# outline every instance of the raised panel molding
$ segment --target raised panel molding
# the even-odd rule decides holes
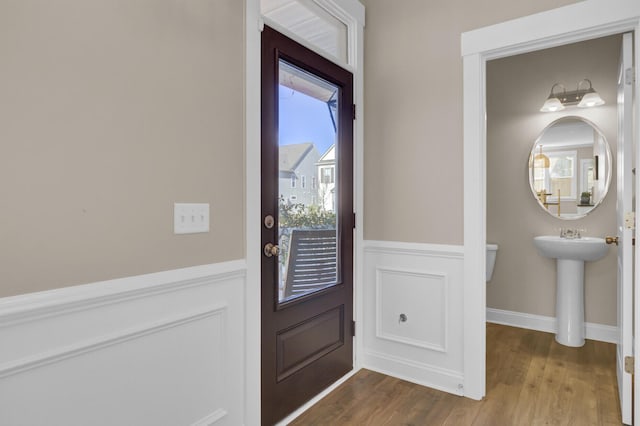
[[[156,333],[186,324],[190,322],[201,320],[214,316],[220,317],[220,322],[224,322],[224,316],[227,305],[222,306],[163,320],[153,324],[148,324],[108,335],[86,340],[73,345],[55,349],[11,362],[0,364],[0,379],[16,374],[81,355],[100,350],[112,345],[122,344],[129,340],[141,338],[149,334]]]
[[[343,305],[306,320],[278,333],[276,337],[277,357],[277,380],[281,381],[323,356],[344,344],[344,308]],[[301,348],[306,349],[302,353]]]
[[[458,246],[376,241],[367,241],[364,246],[363,311],[363,349],[361,353],[362,367],[458,395],[464,395],[463,352],[463,248]]]
[[[245,285],[245,261],[233,261],[119,279],[0,299],[0,424],[52,424],[77,425],[146,424],[236,425],[244,423]]]
[[[376,272],[376,337],[435,351],[446,352],[447,348],[447,318],[448,314],[447,291],[447,274],[405,269],[377,267]]]

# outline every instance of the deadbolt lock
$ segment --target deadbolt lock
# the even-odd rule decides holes
[[[263,251],[265,256],[268,257],[278,256],[279,252],[279,248],[278,246],[271,243],[267,243],[264,247]]]
[[[275,220],[273,216],[271,215],[267,215],[264,219],[264,226],[268,229],[272,229],[275,223]]]

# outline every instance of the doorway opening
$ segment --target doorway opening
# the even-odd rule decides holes
[[[617,182],[610,165],[620,168],[615,159],[618,137],[618,83],[622,33],[486,61],[486,133],[486,240],[499,246],[492,280],[486,284],[487,321],[557,334],[556,340],[570,346],[582,346],[585,338],[616,344],[619,339],[617,310],[630,310],[619,302],[616,276],[619,248],[610,248],[604,258],[586,263],[584,282],[579,284],[584,300],[580,302],[586,326],[569,333],[566,321],[573,320],[564,316],[568,309],[561,302],[560,283],[556,282],[556,260],[541,256],[533,242],[534,237],[543,235],[560,236],[560,227],[584,238],[617,235]],[[567,87],[566,91],[573,90],[586,78],[591,81],[606,104],[590,108],[579,108],[573,104],[558,112],[540,112],[541,107],[549,95],[550,88],[558,83]],[[621,389],[631,387],[630,376],[619,374]],[[496,355],[494,348],[487,348],[487,357]],[[630,410],[630,400],[622,402],[625,409]],[[612,352],[610,362],[614,367],[617,359]],[[590,350],[586,348],[575,350],[577,354]],[[586,193],[586,203],[580,199]]]
[[[464,180],[465,285],[465,358],[464,365],[466,394],[473,398],[482,398],[485,393],[486,372],[484,368],[485,362],[486,293],[485,278],[486,236],[486,91],[486,62],[490,60],[620,33],[633,32],[635,57],[640,51],[637,40],[640,23],[640,3],[623,0],[616,9],[599,2],[583,2],[466,33],[462,37],[462,53],[464,64],[464,160],[465,176]],[[640,85],[636,78],[628,85],[636,94]],[[627,138],[636,147],[638,136],[636,132]],[[633,121],[637,123],[640,116],[638,108],[633,109]],[[635,397],[637,407],[640,394],[636,390]],[[563,25],[549,25],[549,22],[555,22]],[[634,352],[638,353],[636,340]],[[628,74],[635,76],[635,69]],[[637,255],[633,262],[638,265]]]

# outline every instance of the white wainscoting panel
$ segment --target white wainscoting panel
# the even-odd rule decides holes
[[[365,247],[363,299],[364,303],[363,339],[362,366],[373,370],[427,386],[453,393],[463,395],[463,247],[457,246],[371,241],[365,241]]]
[[[243,423],[244,368],[244,305],[245,261],[232,261],[84,285],[0,299],[0,424],[5,425],[210,425],[239,425]]]

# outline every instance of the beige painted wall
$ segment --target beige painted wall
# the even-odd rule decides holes
[[[365,206],[364,233],[366,239],[396,241],[453,244],[463,244],[463,121],[462,62],[460,54],[460,36],[462,32],[570,4],[576,0],[494,0],[482,2],[463,0],[404,0],[400,1],[378,0],[361,0],[366,7],[364,87],[365,107]]]
[[[493,279],[487,286],[487,306],[493,308],[555,317],[555,260],[540,257],[531,241],[535,235],[557,234],[561,226],[586,228],[588,236],[616,235],[616,209],[615,159],[617,124],[616,89],[620,42],[619,35],[492,61],[487,66],[487,241],[499,244],[499,249]],[[584,219],[566,221],[548,215],[537,203],[530,191],[527,166],[530,151],[540,132],[550,123],[561,116],[582,116],[592,121],[602,130],[611,147],[613,155],[613,178],[608,194],[603,203]],[[616,325],[616,248],[612,247],[605,259],[585,264],[585,313],[587,322]],[[572,91],[578,81],[585,77],[590,79],[607,104],[601,107],[588,109],[568,108],[558,113],[542,113],[538,111],[555,82],[562,82]]]
[[[53,2],[34,0],[0,1],[0,297],[244,257],[243,83],[243,2],[236,0],[136,0],[60,0]],[[173,202],[211,202],[211,233],[192,235],[173,235]]]

